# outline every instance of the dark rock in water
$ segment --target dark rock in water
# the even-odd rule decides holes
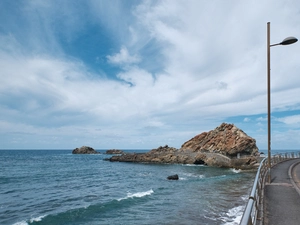
[[[105,154],[123,154],[125,153],[121,150],[115,149],[109,149],[111,150],[107,150]]]
[[[100,153],[96,151],[92,148],[87,146],[82,146],[82,147],[74,149],[72,152],[72,154],[98,154]]]
[[[170,180],[178,180],[179,178],[180,177],[176,174],[174,175],[168,176],[167,179]]]
[[[201,164],[210,166],[243,169],[251,169],[257,167],[257,164],[259,156],[258,149],[256,145],[256,141],[234,125],[223,123],[220,126],[208,132],[204,132],[196,136],[183,144],[180,149],[173,148],[167,145],[163,147],[161,146],[146,153],[132,154],[125,154],[117,156],[113,156],[109,159],[110,161],[131,162],[157,163],[197,164]]]

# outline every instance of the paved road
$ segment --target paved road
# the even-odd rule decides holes
[[[286,161],[282,162],[271,168],[271,183],[265,185],[264,210],[264,225],[300,225],[300,159],[293,159]]]
[[[291,171],[292,183],[293,181],[294,186],[296,186],[296,189],[300,196],[300,161],[299,161],[295,163]]]

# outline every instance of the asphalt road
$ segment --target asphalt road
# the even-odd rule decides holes
[[[285,161],[278,164],[271,168],[271,183],[265,185],[264,200],[264,225],[300,225],[300,159],[293,159],[291,160]]]

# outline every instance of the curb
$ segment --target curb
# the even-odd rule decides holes
[[[291,182],[293,186],[299,195],[300,195],[300,189],[296,183],[295,183],[293,178],[292,176],[292,172],[295,166],[298,166],[296,165],[300,164],[300,161],[293,163],[289,168],[288,174]]]

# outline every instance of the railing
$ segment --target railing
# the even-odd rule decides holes
[[[262,224],[263,214],[263,191],[264,189],[266,176],[268,173],[269,168],[268,167],[268,162],[267,158],[264,158],[261,162],[258,169],[254,182],[249,198],[248,202],[245,209],[241,220],[240,225],[251,225]],[[271,162],[271,167],[280,162],[286,160],[293,158],[300,158],[300,153],[287,153],[283,154],[279,154],[272,157],[271,156],[270,164]]]

